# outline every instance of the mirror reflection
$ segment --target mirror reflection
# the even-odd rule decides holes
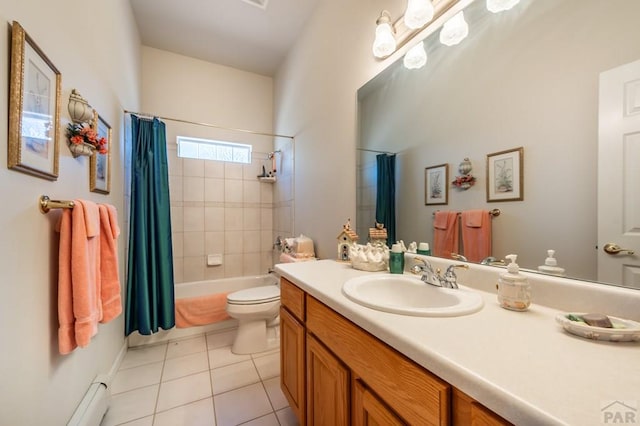
[[[510,11],[497,14],[487,12],[484,1],[474,1],[465,11],[470,35],[458,45],[449,47],[438,43],[438,30],[424,41],[428,62],[421,69],[407,70],[400,58],[358,91],[359,136],[357,162],[357,234],[366,235],[376,219],[376,156],[381,152],[395,154],[396,240],[433,243],[434,212],[500,208],[501,214],[492,219],[492,256],[499,260],[511,253],[517,253],[520,267],[535,270],[545,262],[551,249],[558,264],[572,278],[622,284],[617,278],[598,278],[598,257],[606,241],[598,241],[598,144],[599,78],[601,73],[640,58],[640,25],[640,2],[633,0],[524,0]],[[487,202],[487,155],[523,147],[521,200]],[[442,206],[425,204],[425,169],[448,163],[447,203]],[[468,190],[452,185],[465,158],[470,162],[475,182]]]

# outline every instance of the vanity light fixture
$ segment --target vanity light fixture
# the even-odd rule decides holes
[[[421,68],[426,64],[427,60],[427,55],[424,47],[424,43],[425,42],[421,41],[406,52],[403,61],[405,68],[410,69],[417,69]]]
[[[464,14],[461,10],[444,24],[441,30],[439,39],[441,43],[447,46],[451,46],[459,44],[463,39],[467,37],[469,30],[468,25],[464,18]]]
[[[375,39],[373,45],[373,53],[375,57],[382,58],[386,57],[393,53],[396,49],[396,41],[393,33],[393,29],[391,21],[391,17],[388,11],[383,10],[379,18],[377,19],[376,24]]]
[[[407,0],[407,7],[404,16],[404,22],[407,27],[411,29],[419,29],[434,18],[434,8],[430,0]]]
[[[486,6],[489,11],[493,13],[497,13],[508,10],[518,4],[520,0],[486,0]]]

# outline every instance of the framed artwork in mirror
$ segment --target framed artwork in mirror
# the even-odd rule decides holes
[[[448,163],[425,168],[425,205],[444,205],[448,204],[448,182],[449,178]]]
[[[523,193],[523,147],[498,152],[487,155],[487,202],[512,201],[520,201],[524,200]]]
[[[57,180],[59,163],[59,133],[61,78],[61,74],[18,22],[13,21],[12,26],[10,77],[9,89],[8,168],[52,181]]]
[[[111,156],[112,128],[96,111],[94,114],[93,127],[97,134],[97,138],[100,142],[100,148],[90,158],[90,191],[105,194],[110,194],[111,168]]]

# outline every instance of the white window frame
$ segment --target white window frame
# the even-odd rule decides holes
[[[207,160],[228,162],[244,164],[250,164],[252,159],[252,145],[218,140],[197,138],[184,136],[177,136],[176,140],[177,144],[177,153],[178,157],[183,158],[200,159]]]

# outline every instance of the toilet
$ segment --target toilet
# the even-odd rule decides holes
[[[232,346],[232,352],[236,354],[247,354],[265,351],[277,347],[279,343],[278,327],[279,323],[280,289],[276,284],[245,289],[228,294],[226,308],[228,314],[239,321],[239,325],[235,339]]]

